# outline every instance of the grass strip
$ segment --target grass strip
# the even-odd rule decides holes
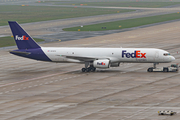
[[[132,2],[134,1],[124,2],[126,1],[122,2],[123,1],[115,2],[116,1],[108,2],[103,1],[105,2],[82,2],[76,1],[78,2],[72,1],[65,1],[67,2],[63,1],[45,1],[40,3],[48,3],[56,5],[77,5],[92,6],[106,6],[121,7],[143,7],[154,8],[158,8],[168,6],[180,4],[180,2],[144,2],[140,1],[134,2],[136,1]]]
[[[133,10],[128,10],[114,9],[110,9],[96,8],[98,9],[92,8],[80,8],[68,7],[44,6],[19,6],[17,5],[11,6],[6,5],[8,6],[3,5],[5,6],[0,6],[0,26],[4,25],[8,25],[7,21],[18,21],[18,23],[25,23],[43,21],[52,20],[69,18],[82,17],[86,16],[90,16],[106,14],[112,14],[117,13],[117,10],[120,14],[122,12],[126,12],[135,11]]]
[[[9,37],[0,37],[0,47],[14,46],[16,45],[15,41],[13,37],[7,36]],[[37,42],[41,42],[45,40],[41,39],[35,38],[33,39]]]
[[[119,21],[109,22],[97,24],[90,25],[86,25],[82,27],[81,26],[69,28],[65,28],[62,30],[67,31],[99,31],[110,30],[114,30],[128,28],[136,27],[140,26],[145,25],[156,23],[168,21],[178,19],[180,19],[180,14],[178,13],[172,13],[174,14],[170,14],[155,16],[140,18],[124,20]]]

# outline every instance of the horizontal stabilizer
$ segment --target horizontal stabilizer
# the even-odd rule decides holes
[[[11,53],[18,54],[22,54],[27,55],[32,54],[30,52],[26,52],[16,51],[8,51]]]

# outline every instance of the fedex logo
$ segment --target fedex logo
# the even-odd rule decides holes
[[[141,51],[139,50],[137,50],[132,53],[126,52],[126,50],[123,50],[122,53],[122,58],[126,57],[127,58],[131,58],[129,57],[134,58],[146,58],[146,53],[141,53]]]
[[[29,40],[29,37],[26,37],[25,35],[21,37],[20,37],[17,35],[16,34],[15,40]]]
[[[105,65],[105,63],[103,62],[97,62],[97,65]]]

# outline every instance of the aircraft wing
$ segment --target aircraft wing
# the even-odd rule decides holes
[[[62,55],[60,56],[64,57],[77,60],[82,61],[87,61],[88,62],[93,61],[99,58],[90,57],[84,56],[72,56]]]
[[[64,57],[71,59],[78,60],[84,62],[84,61],[87,62],[91,62],[95,60],[102,59],[107,59],[111,61],[111,62],[115,62],[119,60],[118,59],[113,57],[106,57],[102,56],[104,57],[100,57],[86,56],[74,56],[62,55],[58,55]]]

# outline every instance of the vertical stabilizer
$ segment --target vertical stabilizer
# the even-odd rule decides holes
[[[30,37],[32,36],[29,36],[19,24],[15,21],[8,21],[10,27],[13,35],[14,37],[14,39],[17,45],[18,49],[29,49],[40,48],[40,46]]]

